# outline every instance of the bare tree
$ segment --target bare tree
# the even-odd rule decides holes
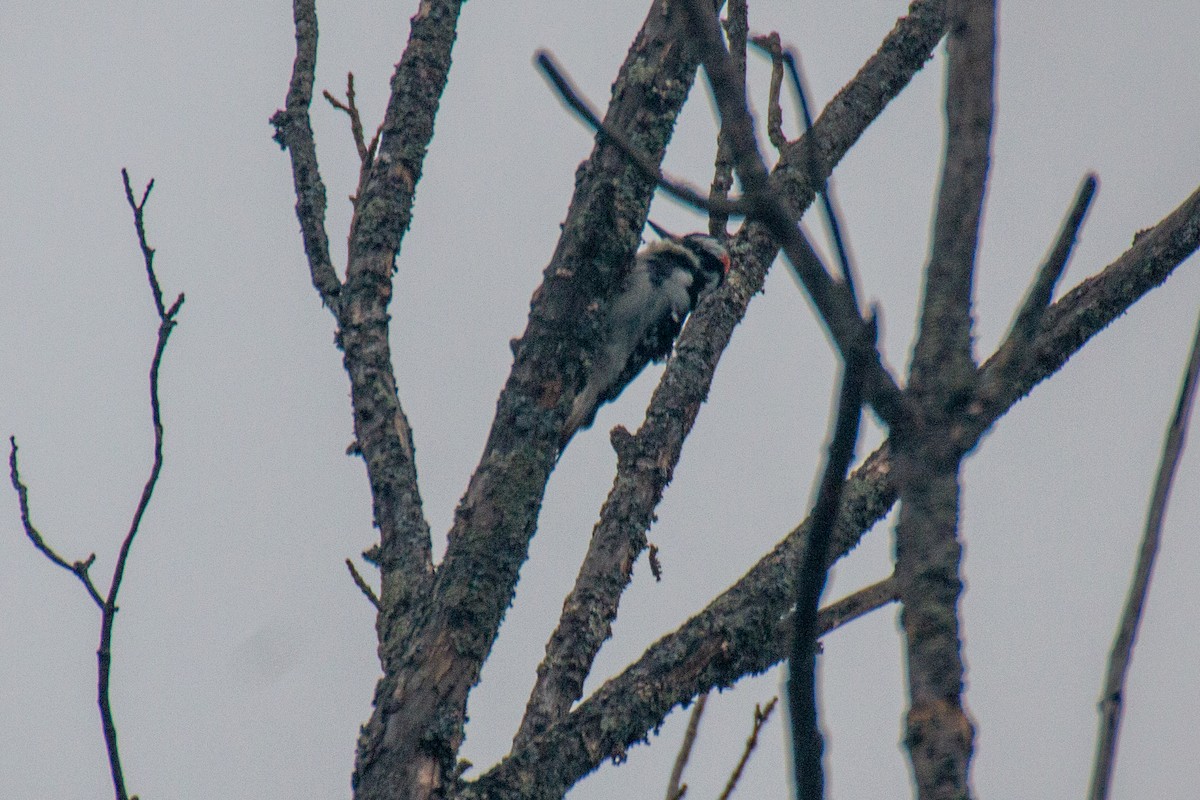
[[[650,734],[674,709],[789,659],[796,784],[801,798],[823,796],[822,749],[814,679],[820,634],[893,601],[901,603],[909,697],[904,737],[919,798],[969,798],[975,727],[963,704],[962,577],[959,514],[962,461],[1010,408],[1200,247],[1200,188],[1095,275],[1052,300],[1097,184],[1087,175],[1044,264],[1029,268],[1030,287],[1000,348],[980,363],[972,353],[974,275],[992,143],[996,6],[986,0],[915,0],[870,58],[799,138],[789,142],[780,131],[778,76],[771,94],[769,128],[779,159],[769,168],[756,139],[745,79],[747,4],[730,2],[723,36],[716,2],[654,0],[617,76],[606,113],[595,115],[547,53],[540,60],[567,102],[597,130],[595,148],[579,170],[561,236],[532,300],[526,330],[512,342],[513,360],[481,458],[460,501],[444,552],[437,558],[419,487],[412,429],[404,412],[391,348],[389,307],[396,293],[395,272],[450,68],[462,0],[424,0],[413,19],[379,131],[369,137],[349,77],[344,100],[324,94],[346,116],[361,165],[344,267],[332,251],[311,119],[319,28],[314,0],[294,0],[296,55],[285,105],[272,119],[276,140],[290,157],[300,227],[312,285],[332,317],[350,388],[355,437],[351,450],[366,466],[379,542],[363,556],[379,570],[379,591],[348,561],[353,579],[375,606],[381,675],[357,748],[353,780],[355,798],[555,798]],[[589,695],[583,689],[611,629],[657,509],[732,334],[780,254],[801,283],[844,365],[837,431],[811,518],[800,522],[740,580]],[[468,699],[495,644],[535,534],[546,486],[574,432],[563,427],[599,341],[612,292],[634,258],[654,193],[662,189],[710,213],[713,233],[726,236],[735,263],[724,285],[701,302],[678,339],[640,428],[611,432],[618,470],[541,665],[509,755],[480,775],[467,777],[461,758]],[[894,375],[876,349],[875,311],[862,308],[848,263],[836,271],[826,265],[797,222],[856,143],[945,40],[947,51],[945,152],[913,361],[907,375]],[[689,92],[711,91],[722,124],[713,189],[705,194],[663,174],[660,165]],[[826,571],[899,502],[895,575],[819,611]],[[850,472],[860,407],[866,405],[891,437]],[[101,608],[114,607],[119,571],[106,606],[85,573],[50,552],[54,561],[79,575]],[[179,304],[165,311],[151,272],[162,325],[156,366]],[[17,473],[14,443],[12,469],[27,532],[37,542]],[[668,796],[681,797],[684,789],[676,773]],[[785,63],[775,36],[776,76]],[[114,768],[118,799],[127,796]]]
[[[415,16],[378,141],[367,146],[348,91],[348,106],[362,163],[344,280],[334,270],[323,227],[324,197],[308,121],[316,47],[316,15],[312,3],[296,2],[297,55],[287,107],[274,118],[279,142],[291,152],[300,220],[314,285],[336,318],[354,403],[358,447],[368,467],[382,542],[371,558],[381,569],[379,629],[383,675],[359,747],[354,783],[357,797],[557,797],[600,763],[644,737],[674,707],[783,657],[771,632],[796,598],[792,565],[805,549],[808,526],[803,524],[735,587],[580,704],[584,681],[609,630],[655,509],[733,327],[782,246],[842,353],[850,352],[864,324],[849,290],[823,267],[794,222],[847,150],[924,63],[948,31],[947,150],[914,365],[903,391],[874,356],[864,395],[894,436],[851,477],[825,561],[837,558],[899,499],[898,592],[904,608],[911,700],[907,738],[920,797],[966,797],[974,735],[963,709],[957,598],[960,590],[957,497],[960,461],[1008,408],[1195,249],[1200,231],[1200,193],[1193,195],[1113,264],[1054,304],[1049,303],[1095,182],[1091,180],[1003,346],[983,365],[974,364],[970,347],[972,273],[990,150],[995,11],[989,2],[917,2],[854,80],[833,100],[804,137],[786,145],[769,175],[757,150],[741,82],[719,35],[711,4],[655,2],[618,76],[593,154],[582,167],[562,235],[534,301],[482,458],[467,488],[440,565],[433,568],[428,527],[421,514],[410,432],[391,376],[386,319],[395,256],[406,228],[440,96],[447,79],[459,2],[427,2]],[[545,659],[510,756],[477,780],[462,782],[457,764],[468,698],[494,642],[534,534],[543,490],[560,454],[564,413],[579,388],[607,293],[636,248],[672,124],[702,63],[723,117],[723,140],[745,193],[734,209],[749,218],[729,244],[738,264],[728,285],[700,308],[680,339],[640,430],[613,432],[619,471]]]

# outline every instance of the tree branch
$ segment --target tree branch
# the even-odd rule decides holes
[[[836,207],[832,192],[831,179],[818,180],[814,177],[812,180],[815,186],[819,183],[818,191],[821,197],[825,220],[841,269],[841,276],[857,306],[858,300],[855,272],[842,232]],[[803,131],[807,134],[813,126],[804,80],[801,72],[799,57],[790,47],[782,51],[781,57],[788,70],[801,112]],[[819,166],[816,162],[815,149],[809,149],[809,169],[815,175],[819,173]]]
[[[547,79],[566,107],[591,129],[598,134],[598,139],[612,145],[634,164],[647,179],[676,199],[699,210],[718,214],[742,216],[746,213],[741,203],[711,194],[706,197],[697,189],[686,182],[669,176],[662,172],[659,161],[638,147],[620,130],[602,121],[550,52],[545,50],[539,50],[534,59],[535,65]]]
[[[153,495],[163,464],[163,429],[159,396],[159,373],[166,346],[184,300],[182,292],[169,308],[165,307],[160,286],[153,264],[155,251],[147,242],[144,224],[144,209],[155,181],[149,181],[139,201],[134,196],[126,169],[121,170],[126,199],[134,215],[134,224],[159,322],[156,345],[149,373],[149,387],[153,437],[153,463],[128,529],[121,544],[107,593],[102,597],[88,572],[96,557],[94,553],[85,560],[69,564],[46,543],[31,521],[27,488],[20,479],[15,436],[10,438],[10,478],[18,495],[21,519],[27,537],[51,562],[75,574],[101,612],[100,639],[97,655],[97,700],[116,800],[129,800],[122,768],[115,724],[110,697],[112,631],[118,609],[117,600],[131,548]]]
[[[1100,729],[1089,794],[1090,800],[1106,800],[1114,767],[1124,698],[1124,688],[1161,538],[1162,527],[1172,484],[1185,444],[1189,417],[1195,400],[1198,375],[1200,371],[1200,319],[1198,319],[1196,332],[1186,366],[1175,413],[1166,434],[1161,460],[1154,487],[1136,567],[1116,637],[1111,652],[1100,707]]]
[[[1097,178],[1090,173],[1083,180],[1077,192],[1074,203],[1064,220],[1050,252],[1038,271],[1014,319],[1006,338],[998,350],[1005,360],[997,361],[988,374],[989,380],[978,384],[976,391],[977,405],[970,410],[974,414],[997,404],[997,398],[1016,382],[1018,374],[1029,368],[1032,355],[1031,346],[1040,324],[1052,300],[1054,290],[1064,271],[1097,186]]]
[[[550,641],[513,752],[566,713],[580,696],[595,656],[609,635],[622,595],[631,578],[632,566],[646,546],[646,534],[665,486],[670,482],[684,442],[710,385],[719,358],[754,294],[761,290],[778,247],[755,226],[749,226],[729,243],[735,262],[725,286],[709,295],[689,318],[650,403],[644,424],[632,438],[618,432],[618,472],[590,541],[588,553]],[[831,168],[874,119],[863,112],[878,114],[924,63],[940,37],[942,19],[938,2],[918,2],[883,42],[878,52],[826,108],[809,136],[830,146],[831,159],[821,161]],[[807,176],[782,163],[775,176],[796,214],[814,197]],[[788,151],[806,146],[808,135]]]
[[[697,698],[690,715],[683,740],[673,766],[669,779],[666,794],[666,800],[681,800],[687,790],[687,785],[681,783],[683,772],[690,758],[693,746],[698,733],[699,726],[708,698],[708,693],[704,693]]]
[[[325,228],[326,193],[317,162],[314,137],[309,112],[311,106],[317,54],[318,25],[314,0],[294,0],[293,5],[296,45],[296,55],[284,110],[277,111],[270,120],[275,129],[274,140],[290,154],[296,198],[296,210],[313,284],[324,304],[336,316],[341,285],[331,261],[328,238]]]
[[[709,231],[711,235],[723,241],[727,238],[727,226],[730,214],[719,206],[729,200],[729,193],[733,186],[733,166],[730,156],[727,135],[723,128],[718,132],[717,153],[714,165],[714,176],[708,193],[709,211]],[[744,86],[746,79],[748,31],[748,8],[746,0],[730,0],[724,26],[732,55],[735,70]]]
[[[844,365],[838,406],[826,464],[821,478],[802,559],[798,564],[796,603],[792,616],[788,670],[788,692],[795,791],[798,800],[820,800],[824,797],[823,740],[819,725],[817,687],[818,607],[828,576],[830,548],[847,471],[852,463],[857,442],[863,399],[863,387],[870,355],[876,349],[876,326],[873,316],[868,323],[865,337],[849,353]]]
[[[675,707],[712,688],[730,686],[742,677],[763,672],[783,658],[778,626],[795,599],[792,572],[807,532],[807,521],[791,532],[746,575],[685,624],[653,645],[634,663],[607,682],[560,721],[470,785],[461,794],[473,798],[555,798],[610,756],[640,742]],[[1087,341],[1163,281],[1200,246],[1200,188],[1162,221],[1136,238],[1133,246],[1097,275],[1086,280],[1048,309],[1033,344],[1032,366],[1005,397],[1007,403],[986,420],[989,426],[1046,377],[1059,370]],[[854,472],[845,487],[830,559],[840,557],[856,547],[863,534],[889,511],[897,497],[889,446],[886,442]],[[994,355],[981,368],[984,381],[999,355]],[[773,244],[763,237],[754,246],[770,250]],[[881,583],[884,596],[891,589]]]
[[[958,534],[961,460],[966,451],[956,440],[969,421],[968,399],[977,390],[977,370],[971,353],[971,291],[988,170],[993,102],[995,23],[995,0],[951,0],[948,6],[947,143],[934,226],[931,258],[924,275],[924,302],[906,393],[910,400],[912,419],[891,430],[900,509],[896,532],[896,558],[901,598],[910,702],[905,735],[919,799],[926,800],[969,798],[974,729],[962,702],[964,671],[959,624],[961,549]]]
[[[526,331],[513,345],[514,365],[497,405],[497,413],[480,461],[470,481],[449,534],[446,554],[411,626],[384,645],[388,667],[377,691],[376,711],[361,737],[356,781],[362,786],[369,775],[379,790],[359,797],[423,796],[442,791],[456,778],[455,757],[462,740],[467,696],[494,641],[527,554],[545,484],[561,452],[562,427],[575,392],[583,385],[585,352],[600,334],[600,301],[634,254],[654,187],[605,136],[599,136],[596,149],[577,173],[575,195],[556,251],[535,294]],[[623,131],[633,145],[660,162],[676,118],[694,78],[695,61],[672,37],[672,5],[656,0],[617,78],[605,126]],[[377,163],[387,155],[387,127]]]
[[[399,400],[390,352],[388,307],[393,293],[392,277],[400,244],[410,224],[413,200],[442,92],[446,84],[461,0],[423,1],[411,22],[410,37],[395,72],[377,147],[365,145],[356,113],[350,115],[362,165],[349,238],[346,280],[341,284],[329,263],[327,239],[324,232],[325,197],[318,171],[309,116],[316,56],[317,24],[314,0],[294,0],[297,52],[286,108],[273,116],[277,141],[290,151],[298,203],[297,208],[314,286],[338,319],[337,341],[350,382],[357,450],[366,464],[380,540],[375,559],[381,570],[380,612],[376,626],[386,681],[396,669],[397,652],[414,622],[418,604],[426,598],[433,575],[430,530],[423,513],[417,479],[412,432]],[[412,784],[413,773],[399,767],[372,771],[374,744],[365,738],[360,744],[354,780],[357,798],[381,797]],[[355,110],[351,84],[345,109]]]
[[[735,768],[717,800],[728,800],[736,787],[747,763],[757,745],[759,734],[769,719],[777,703],[778,697],[773,697],[765,707],[759,707],[756,703],[752,732],[743,747],[743,751]]]

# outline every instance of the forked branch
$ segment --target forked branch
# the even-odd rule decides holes
[[[27,489],[20,476],[15,437],[10,437],[10,479],[18,495],[21,520],[25,533],[35,547],[53,563],[75,575],[101,611],[100,641],[97,653],[98,669],[97,696],[106,748],[116,800],[128,800],[110,698],[112,630],[118,608],[117,601],[131,548],[152,498],[163,464],[163,429],[159,396],[159,371],[168,340],[184,300],[182,292],[169,308],[165,307],[159,282],[153,264],[155,252],[147,242],[144,224],[144,209],[154,182],[148,182],[139,202],[134,196],[127,173],[123,168],[122,175],[126,197],[133,213],[135,228],[159,322],[157,340],[149,375],[151,412],[153,435],[153,463],[128,529],[122,541],[107,592],[101,595],[88,571],[96,559],[94,552],[82,561],[68,562],[48,544],[32,522]]]

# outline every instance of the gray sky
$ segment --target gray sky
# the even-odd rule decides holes
[[[147,220],[165,293],[188,293],[161,377],[168,462],[126,575],[115,642],[114,702],[130,789],[148,798],[347,796],[357,726],[366,719],[377,670],[372,613],[341,564],[373,541],[364,468],[343,453],[352,438],[346,379],[302,257],[287,159],[270,140],[269,116],[282,105],[294,50],[288,3],[74,3],[8,0],[0,22],[0,142],[7,157],[1,203],[0,433],[17,435],[37,525],[68,560],[97,552],[96,577],[108,574],[151,459],[145,380],[156,324],[119,179],[124,165],[137,183],[156,177]],[[1194,258],[1003,420],[967,463],[965,501],[968,702],[979,727],[974,779],[981,797],[1081,796],[1090,764],[1100,680],[1200,296],[1200,267]],[[465,5],[451,76],[397,275],[393,336],[401,398],[414,426],[426,513],[440,538],[478,455],[534,289],[549,257],[590,137],[560,107],[529,64],[535,48],[550,47],[594,100],[604,99],[647,3],[472,3]],[[994,162],[976,296],[978,355],[996,346],[1084,171],[1097,170],[1102,184],[1064,285],[1100,270],[1200,184],[1200,88],[1194,59],[1200,24],[1194,2],[1012,2],[1003,3]],[[825,432],[835,361],[805,302],[778,265],[727,352],[650,538],[661,548],[667,578],[656,585],[642,561],[598,671],[607,677],[733,582],[803,516]],[[72,577],[50,565],[21,535],[13,492],[0,505],[0,789],[6,798],[96,798],[111,791],[93,697],[97,612]],[[1116,779],[1116,797],[1190,798],[1200,783],[1195,565],[1200,558],[1200,452],[1195,435],[1178,480],[1134,671]],[[834,175],[865,295],[882,304],[886,355],[898,369],[907,363],[942,140],[940,57],[896,100]],[[654,381],[645,376],[573,443],[550,483],[538,535],[499,643],[472,701],[465,756],[482,769],[506,752],[540,657],[612,476],[607,427],[637,423]],[[909,790],[900,737],[904,698],[894,611],[884,611],[827,638],[823,680],[832,798],[892,798]],[[752,2],[753,30],[777,29],[801,50],[818,105],[851,77],[904,9],[900,1]],[[323,10],[317,86],[339,92],[352,69],[368,128],[377,124],[416,3],[361,2]],[[688,780],[697,799],[718,793],[750,728],[752,709],[781,688],[774,671],[714,698]],[[664,785],[686,715],[678,713],[620,769],[605,767],[572,792],[575,799],[657,794]],[[314,114],[336,258],[342,253],[357,162],[343,116],[320,105]],[[673,173],[707,185],[714,141],[711,105],[697,96],[682,118],[666,164]],[[882,524],[838,569],[833,595],[887,575],[891,530]],[[745,779],[742,796],[783,796],[784,739],[776,716]],[[654,218],[679,231],[704,227],[692,213],[660,200]],[[758,110],[764,109],[766,68],[756,61],[751,77]]]

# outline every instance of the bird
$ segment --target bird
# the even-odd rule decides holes
[[[583,389],[575,396],[564,430],[565,439],[569,439],[576,431],[590,427],[600,406],[617,398],[628,384],[650,363],[663,361],[668,357],[687,317],[696,307],[701,297],[722,283],[730,268],[730,255],[724,245],[714,237],[699,232],[677,237],[650,221],[651,226],[662,238],[638,252],[616,295],[608,303],[601,341],[592,354]]]

